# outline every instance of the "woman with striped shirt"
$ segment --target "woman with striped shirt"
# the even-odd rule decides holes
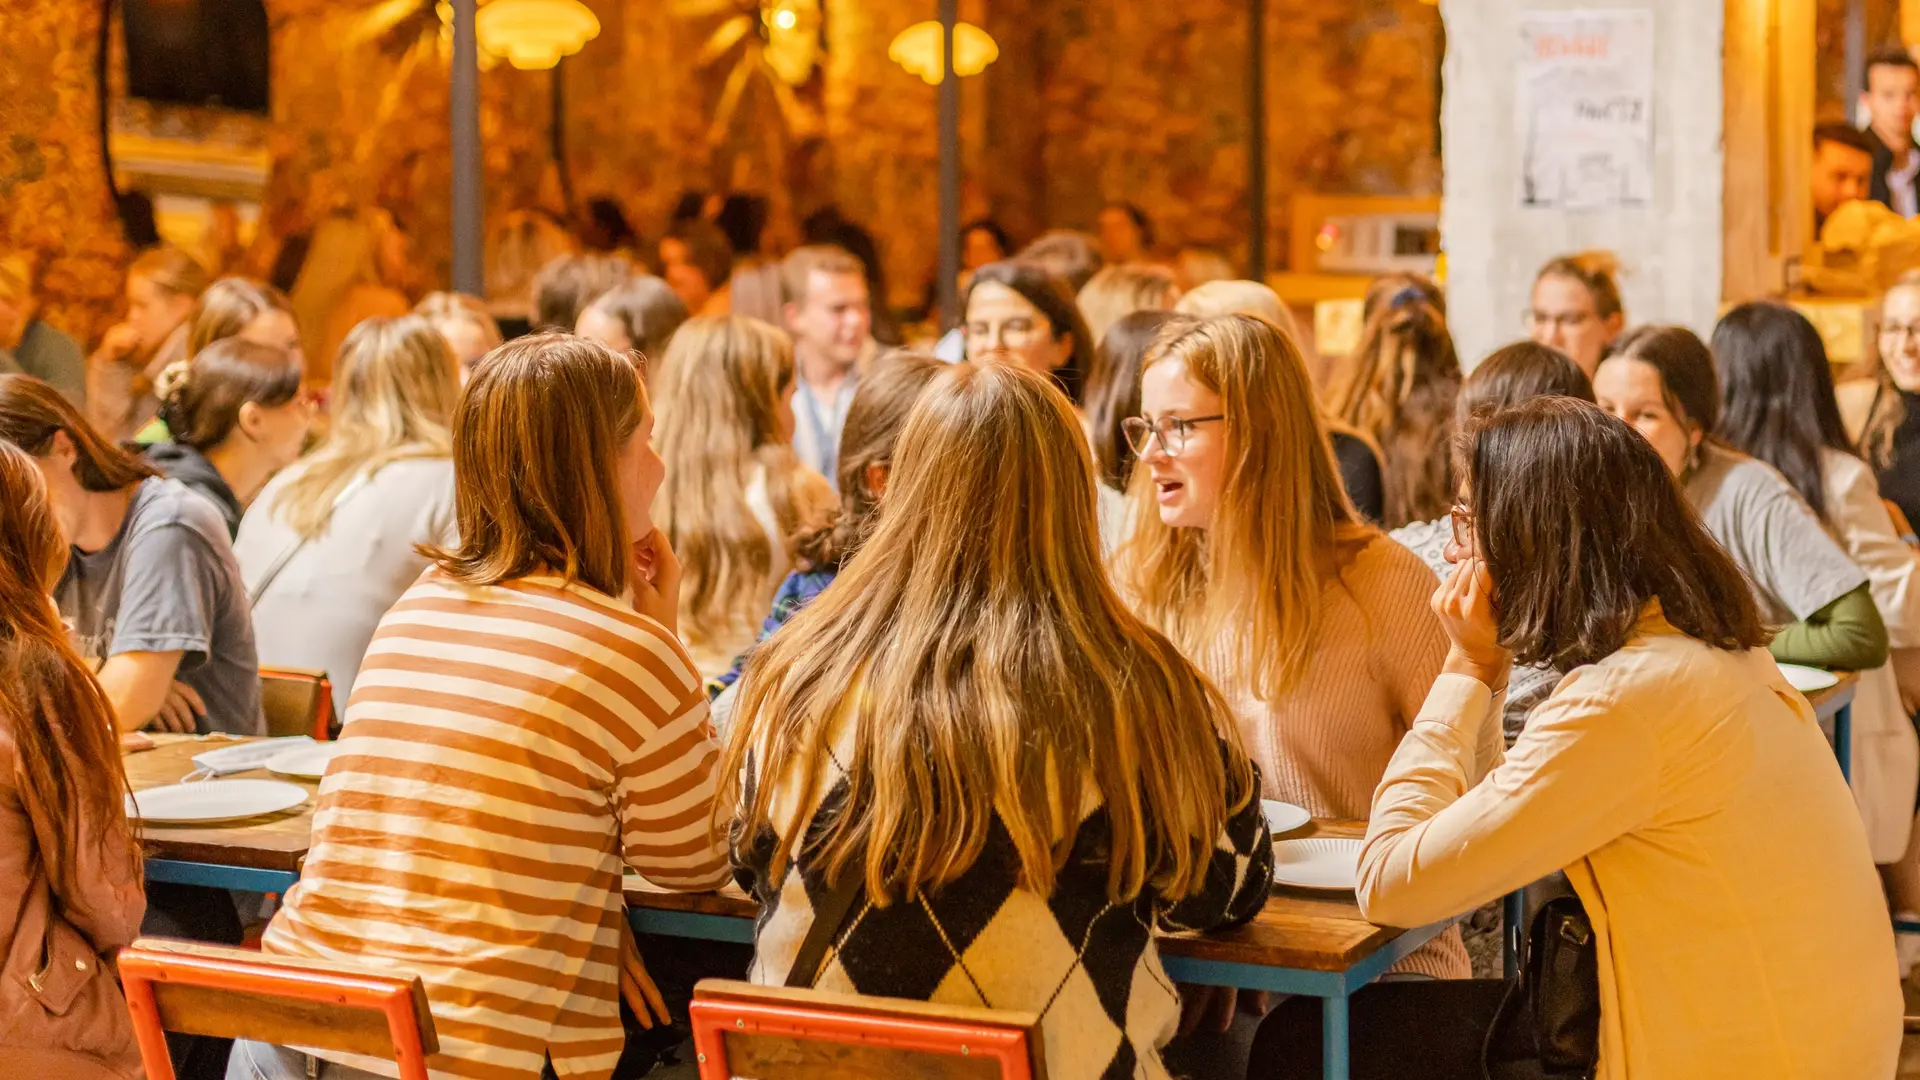
[[[675,632],[680,568],[648,513],[664,469],[649,443],[654,418],[634,366],[591,341],[551,333],[509,342],[478,362],[452,420],[459,546],[433,553],[434,563],[381,621],[356,680],[339,753],[321,784],[309,860],[262,942],[271,954],[377,963],[421,975],[442,1047],[427,1063],[436,1079],[537,1077],[548,1064],[561,1077],[607,1078],[623,1050],[622,997],[645,1025],[666,1012],[641,963],[619,900],[622,871],[630,867],[669,889],[711,890],[727,878],[725,845],[711,825],[715,750],[701,681]],[[343,1079],[363,1070],[394,1076],[393,1063],[336,1054],[314,1063],[301,1052],[241,1042],[228,1075],[239,1080]]]

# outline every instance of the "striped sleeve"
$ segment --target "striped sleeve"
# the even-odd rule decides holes
[[[657,885],[678,890],[698,891],[718,888],[730,875],[725,838],[714,819],[715,774],[719,753],[709,720],[709,708],[703,691],[696,691],[677,715],[657,727],[643,741],[638,752],[615,765],[616,789],[625,863]]]

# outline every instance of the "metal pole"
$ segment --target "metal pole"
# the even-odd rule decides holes
[[[455,291],[484,296],[482,175],[479,116],[479,74],[475,0],[454,0],[454,44],[451,68],[451,150],[452,180],[451,203],[453,257],[452,282]]]
[[[939,14],[942,25],[942,77],[938,91],[939,213],[940,225],[939,266],[939,299],[942,326],[949,328],[959,324],[957,281],[960,261],[959,212],[959,82],[954,70],[954,39],[958,0],[939,0]]]
[[[1866,18],[1864,0],[1848,0],[1845,15],[1844,40],[1845,93],[1844,102],[1847,115],[1851,120],[1859,108],[1859,101],[1866,88]]]
[[[1249,55],[1248,59],[1249,93],[1248,109],[1249,197],[1250,210],[1249,279],[1264,282],[1267,271],[1267,183],[1266,150],[1267,109],[1265,96],[1266,80],[1264,44],[1265,0],[1249,0]]]

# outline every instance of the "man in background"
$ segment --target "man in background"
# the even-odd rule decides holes
[[[1878,143],[1872,136],[1842,124],[1823,124],[1814,129],[1814,149],[1811,173],[1811,189],[1816,236],[1831,214],[1847,202],[1866,199],[1870,196],[1874,171],[1874,153]]]
[[[1913,126],[1920,109],[1920,65],[1902,48],[1877,53],[1869,60],[1862,103],[1869,113],[1868,135],[1874,140],[1871,197],[1908,219],[1920,215],[1920,148],[1914,141]]]
[[[792,402],[795,428],[793,446],[800,460],[835,484],[840,438],[858,380],[857,365],[870,346],[871,300],[863,263],[842,248],[812,244],[795,250],[780,264],[784,323],[794,342],[795,388]]]

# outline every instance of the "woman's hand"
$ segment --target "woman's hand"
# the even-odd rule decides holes
[[[103,357],[118,362],[122,362],[135,358],[141,346],[140,334],[131,324],[119,323],[110,328],[103,337],[98,352]]]
[[[632,544],[633,567],[631,588],[634,610],[657,621],[676,634],[677,630],[681,567],[663,531],[657,528],[651,534]]]
[[[1505,687],[1512,662],[1512,654],[1500,644],[1493,584],[1483,562],[1475,556],[1457,564],[1453,572],[1434,593],[1432,607],[1452,645],[1442,671],[1474,677],[1497,692]]]
[[[651,978],[639,954],[631,925],[623,909],[620,921],[620,948],[619,975],[621,995],[641,1025],[651,1031],[656,1018],[661,1025],[670,1025],[672,1020],[662,995]]]
[[[1233,988],[1181,983],[1179,987],[1183,1014],[1176,1034],[1182,1037],[1196,1032],[1225,1033],[1230,1029],[1236,1011],[1258,1017],[1263,1016],[1271,1009],[1270,997],[1265,991],[1237,990]]]
[[[197,730],[199,718],[206,716],[206,707],[200,695],[191,687],[175,680],[170,686],[165,699],[149,726],[156,731],[175,733],[193,733]]]

